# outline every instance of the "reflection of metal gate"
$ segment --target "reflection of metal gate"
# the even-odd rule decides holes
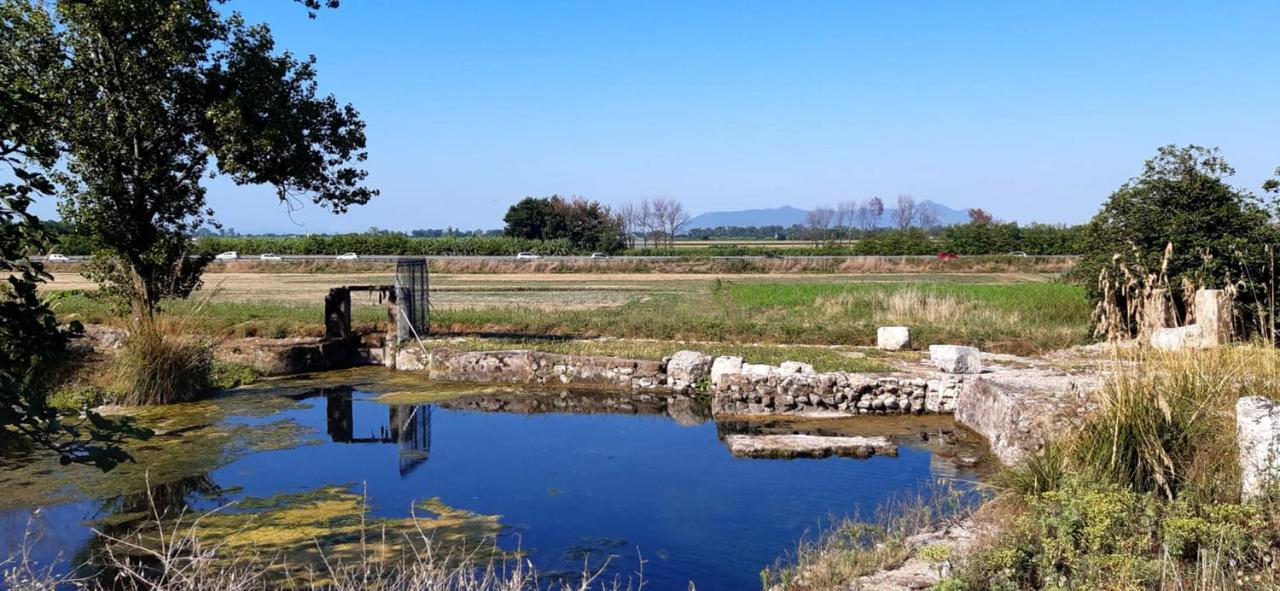
[[[421,338],[429,333],[430,318],[429,289],[429,274],[426,259],[399,259],[396,266],[395,279],[395,289],[396,305],[402,317],[396,319],[397,329],[397,340],[402,341],[413,337]]]

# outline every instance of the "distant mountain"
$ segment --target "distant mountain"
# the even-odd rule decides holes
[[[736,226],[741,227],[777,225],[787,227],[798,224],[804,225],[807,211],[790,206],[784,206],[778,208],[715,212],[707,212],[694,217],[682,228],[686,231],[695,229]],[[957,210],[926,200],[919,203],[917,207],[928,205],[932,206],[937,214],[941,225],[949,225],[967,223],[969,219],[966,209]],[[879,227],[891,227],[895,208],[887,208],[879,221]]]
[[[729,227],[733,226],[742,227],[778,225],[785,227],[804,223],[807,211],[789,206],[784,206],[779,208],[765,209],[756,209],[722,212],[707,212],[694,217],[682,228],[686,230],[702,228],[713,228],[723,226]]]

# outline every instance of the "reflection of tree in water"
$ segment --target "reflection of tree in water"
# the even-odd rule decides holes
[[[398,445],[400,475],[406,475],[427,461],[430,450],[430,427],[431,407],[427,405],[393,405],[388,407],[388,419],[386,425],[380,425],[374,435],[363,437],[355,437],[354,397],[352,387],[343,387],[324,390],[326,402],[327,431],[333,443],[393,443]]]
[[[201,501],[219,498],[225,492],[207,473],[163,483],[150,483],[148,492],[131,493],[103,501],[98,508],[94,529],[103,534],[93,536],[76,553],[70,564],[81,565],[96,572],[85,572],[86,576],[93,576],[105,584],[115,579],[115,572],[108,568],[105,559],[105,546],[107,538],[128,539],[140,530],[154,527],[156,520],[171,522],[185,515],[194,516],[200,512]]]

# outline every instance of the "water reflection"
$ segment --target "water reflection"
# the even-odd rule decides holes
[[[316,396],[323,395],[326,402],[326,430],[333,443],[358,443],[397,444],[399,453],[399,472],[403,477],[427,461],[430,454],[431,430],[431,407],[427,405],[387,405],[388,418],[386,423],[378,425],[365,436],[357,436],[354,408],[355,402],[354,389],[350,387],[339,387],[320,391]]]

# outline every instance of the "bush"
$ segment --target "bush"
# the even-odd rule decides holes
[[[1105,285],[1100,285],[1104,271],[1110,275],[1112,284],[1158,276],[1180,293],[1170,293],[1179,318],[1185,318],[1191,295],[1188,287],[1238,289],[1237,301],[1245,315],[1242,326],[1253,329],[1268,300],[1268,284],[1275,281],[1271,251],[1280,238],[1265,205],[1246,191],[1234,189],[1224,180],[1235,172],[1213,148],[1165,146],[1153,159],[1146,162],[1143,173],[1117,189],[1086,227],[1082,241],[1082,259],[1073,271],[1073,277],[1084,285],[1094,303],[1104,300]],[[1114,302],[1118,309],[1131,309],[1127,301]]]
[[[167,404],[191,401],[210,387],[213,368],[213,348],[210,343],[197,337],[186,336],[153,323],[141,327],[126,340],[115,362],[115,378],[122,395],[121,403],[133,405]]]

